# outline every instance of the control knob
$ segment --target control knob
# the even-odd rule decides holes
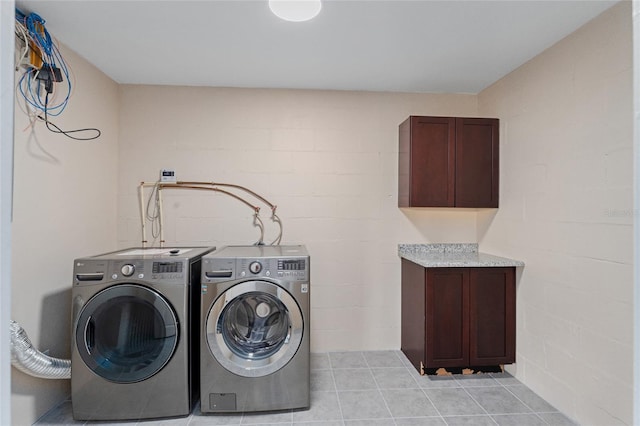
[[[123,275],[127,277],[132,276],[135,271],[135,269],[134,265],[130,264],[126,264],[122,266],[121,271]]]
[[[254,274],[258,274],[262,270],[262,266],[260,262],[256,261],[252,262],[251,262],[249,266],[249,270]]]

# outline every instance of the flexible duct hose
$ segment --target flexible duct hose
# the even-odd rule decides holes
[[[19,370],[34,377],[49,379],[71,379],[71,361],[57,358],[51,357],[37,350],[32,344],[24,329],[16,322],[11,319],[10,323],[11,347],[11,353],[12,365]]]

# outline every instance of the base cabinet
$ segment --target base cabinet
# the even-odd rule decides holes
[[[402,258],[402,290],[401,349],[416,368],[423,373],[424,368],[457,367],[474,367],[515,363],[515,267],[441,268],[426,268]]]

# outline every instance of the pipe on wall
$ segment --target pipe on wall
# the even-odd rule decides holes
[[[12,365],[19,370],[34,377],[46,379],[71,379],[71,360],[62,359],[51,357],[41,352],[34,347],[25,331],[17,322],[10,320],[10,332],[11,340],[10,344]]]

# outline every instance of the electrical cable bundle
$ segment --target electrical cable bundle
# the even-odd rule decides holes
[[[25,111],[32,121],[36,119],[42,120],[51,132],[63,134],[71,139],[82,140],[90,140],[98,138],[101,134],[100,130],[95,128],[88,128],[64,131],[50,121],[49,117],[58,116],[65,110],[72,92],[72,85],[70,69],[45,26],[45,20],[35,13],[27,15],[16,9],[15,14],[16,22],[15,29],[16,35],[24,44],[24,48],[16,64],[16,71],[21,67],[25,69],[17,84],[17,92],[25,99],[26,107],[32,111]],[[71,136],[71,133],[90,132],[95,133],[88,137]],[[57,84],[65,81],[63,85]]]

